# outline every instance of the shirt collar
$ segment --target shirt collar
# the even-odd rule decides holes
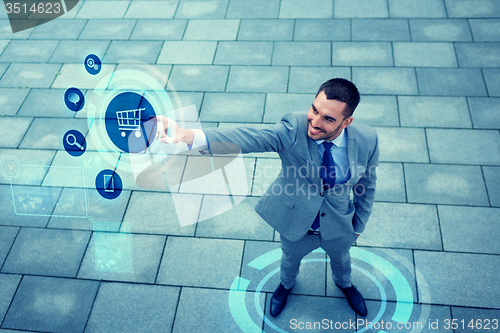
[[[341,132],[334,140],[330,141],[327,141],[333,143],[335,146],[340,147],[343,141],[344,137],[344,129],[343,128]],[[314,142],[318,145],[319,145],[326,141],[324,140],[318,140]]]

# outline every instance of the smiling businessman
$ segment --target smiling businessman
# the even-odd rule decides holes
[[[182,129],[170,120],[170,126],[175,126],[174,143],[182,141],[192,146],[207,146],[211,154],[227,153],[224,143],[237,144],[242,153],[274,151],[278,153],[282,162],[282,170],[255,207],[256,212],[270,225],[280,233],[282,253],[280,273],[281,282],[271,298],[270,313],[276,317],[285,307],[287,298],[296,281],[302,257],[319,247],[323,248],[330,258],[334,282],[345,295],[351,307],[361,316],[367,316],[367,311],[363,296],[351,282],[351,264],[349,252],[350,248],[364,228],[370,215],[375,195],[376,171],[379,155],[377,134],[373,128],[364,125],[354,124],[352,115],[360,100],[360,95],[354,84],[347,80],[336,78],[322,84],[307,114],[301,113],[288,113],[276,124],[265,129],[255,129],[246,127],[234,128],[210,128],[205,131]],[[164,126],[158,126],[157,138],[164,142],[173,142],[166,136],[169,119],[162,117],[157,118]]]

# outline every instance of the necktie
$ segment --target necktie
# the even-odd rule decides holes
[[[325,151],[323,157],[322,164],[320,170],[320,175],[324,182],[324,188],[325,190],[334,186],[335,184],[336,174],[334,161],[330,150],[334,143],[324,141],[323,144]],[[318,229],[319,225],[319,211],[311,227],[314,230]]]
[[[323,157],[321,168],[320,176],[324,181],[324,185],[325,189],[332,188],[335,184],[336,174],[334,161],[330,150],[334,143],[324,141],[323,143],[325,150]]]

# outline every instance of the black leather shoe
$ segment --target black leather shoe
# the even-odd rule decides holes
[[[292,289],[286,289],[280,282],[280,284],[273,294],[272,299],[271,297],[270,312],[271,316],[276,316],[281,313],[285,306],[287,301],[287,298],[291,290]]]
[[[347,288],[341,288],[337,283],[337,285],[342,291],[346,297],[348,301],[349,304],[353,310],[361,316],[363,316],[363,317],[367,315],[367,310],[365,302],[363,297],[360,292],[356,289],[356,287],[352,285],[351,287]]]

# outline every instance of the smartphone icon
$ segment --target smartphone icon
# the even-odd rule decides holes
[[[113,175],[104,175],[104,188],[105,192],[114,192],[114,186]]]

